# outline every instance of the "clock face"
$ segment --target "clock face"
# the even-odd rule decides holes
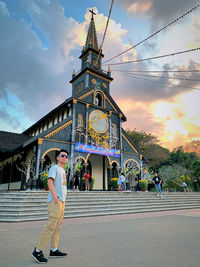
[[[89,123],[93,130],[99,133],[104,133],[108,128],[108,120],[106,114],[105,115],[102,111],[98,110],[94,110],[96,111],[91,112],[89,118]]]

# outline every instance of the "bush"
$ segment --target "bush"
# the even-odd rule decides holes
[[[142,191],[146,191],[148,187],[148,181],[146,180],[139,180],[139,189]]]
[[[111,188],[114,189],[118,188],[118,183],[117,185],[118,181],[118,178],[111,178]]]
[[[41,179],[44,190],[46,188],[48,188],[48,172],[44,172],[41,176]]]
[[[90,188],[93,189],[94,185],[95,179],[92,175],[91,177],[92,179],[90,183]]]
[[[88,184],[90,184],[90,188],[93,189],[95,180],[95,177],[91,176],[92,179],[90,183]],[[85,187],[85,177],[82,177],[82,186]]]

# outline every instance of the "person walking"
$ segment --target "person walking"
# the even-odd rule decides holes
[[[121,184],[121,180],[119,176],[117,183],[118,187],[118,191],[121,191],[122,189]]]
[[[43,251],[46,247],[51,238],[51,247],[49,257],[51,258],[62,257],[66,257],[68,253],[64,253],[58,250],[58,243],[60,235],[60,231],[62,226],[64,214],[65,205],[65,201],[67,193],[67,189],[66,176],[64,169],[63,170],[64,165],[68,160],[68,152],[62,148],[58,153],[56,158],[57,160],[57,164],[51,167],[49,171],[48,179],[48,183],[49,191],[47,199],[48,213],[48,218],[46,224],[37,244],[31,256],[39,263],[47,263],[48,260],[44,257]]]
[[[156,172],[154,178],[153,177],[152,181],[155,185],[157,197],[158,196],[160,195],[162,198],[162,195],[161,186],[160,186],[162,182],[161,178],[158,176],[158,172]],[[158,192],[159,190],[159,194]]]
[[[118,178],[122,181],[121,182],[122,191],[125,191],[126,188],[124,187],[126,187],[125,182],[125,178],[124,173],[121,173],[120,177]]]

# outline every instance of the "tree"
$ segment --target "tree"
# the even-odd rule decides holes
[[[200,160],[197,160],[193,162],[192,165],[192,172],[194,177],[193,182],[193,187],[195,191],[200,191]]]
[[[136,129],[135,129],[131,131],[128,129],[127,128],[126,132],[130,138],[132,141],[133,139],[134,144],[140,149],[142,153],[145,153],[148,147],[153,144],[157,144],[159,140],[158,139],[158,138],[150,133],[146,133],[142,131],[138,132],[137,133]]]
[[[183,150],[184,148],[184,152],[190,152],[188,153],[193,152],[194,152],[199,155],[200,155],[200,140],[194,140],[184,145]]]
[[[157,144],[151,144],[153,145],[149,145],[146,150],[145,155],[149,162],[149,165],[154,171],[159,168],[166,162],[167,162],[170,154],[170,151],[167,149]]]
[[[183,147],[181,146],[179,147],[174,149],[170,154],[170,156],[168,162],[169,165],[178,164],[180,164],[185,167],[191,170],[192,164],[195,160],[199,159],[198,155],[194,152],[188,153],[190,152],[184,152]]]
[[[179,164],[174,164],[170,166],[164,166],[160,168],[159,172],[160,176],[164,183],[164,188],[168,190],[184,191],[183,190],[182,182],[185,181],[189,187],[191,186],[192,182],[191,175],[191,171]]]
[[[135,128],[133,131],[127,130],[126,132],[130,138],[134,143],[141,151],[147,159],[149,162],[149,167],[153,169],[155,172],[155,169],[159,168],[162,164],[168,160],[170,153],[168,149],[163,147],[157,143],[159,143],[159,142],[158,138],[150,133],[146,133],[142,131],[141,132],[137,132]]]

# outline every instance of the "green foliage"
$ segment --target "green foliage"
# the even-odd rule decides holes
[[[90,183],[89,181],[90,187],[92,189],[93,189],[95,180],[95,177],[91,176],[92,179]],[[82,185],[85,186],[85,177],[82,177]]]
[[[118,183],[117,185],[118,181],[118,178],[111,178],[111,188],[114,189],[118,188]]]
[[[90,188],[93,189],[95,180],[95,179],[92,175],[91,179],[92,178],[91,182],[88,184],[90,184]]]
[[[167,161],[170,153],[169,150],[163,147],[158,144],[159,142],[158,138],[150,133],[146,133],[142,131],[138,132],[134,129],[133,131],[127,130],[126,131],[126,132],[130,138],[134,143],[141,151],[147,159],[149,162],[149,167],[153,169],[155,171],[156,168],[160,167],[163,163]]]
[[[41,180],[42,182],[43,188],[48,188],[48,172],[43,172],[41,176]]]
[[[188,169],[192,169],[192,165],[194,161],[198,160],[198,158],[199,158],[197,154],[193,152],[190,153],[186,152],[183,151],[183,147],[179,147],[173,150],[170,154],[170,156],[168,162],[169,165],[178,164],[179,164]]]
[[[193,174],[196,178],[200,178],[200,160],[195,160],[192,164],[191,168],[192,166],[192,169]]]
[[[191,171],[179,164],[175,164],[171,166],[163,166],[159,171],[159,175],[161,179],[162,179],[164,183],[164,187],[162,188],[169,190],[183,191],[183,189],[182,182],[185,181],[188,185],[189,187],[191,184]],[[187,180],[186,178],[187,176]]]
[[[130,138],[131,139],[133,140],[135,145],[140,149],[142,153],[145,153],[147,148],[151,145],[154,144],[158,143],[158,138],[150,133],[146,133],[142,131],[138,132],[137,133],[136,129],[135,129],[131,131],[128,129],[127,128],[126,132]]]
[[[146,191],[148,187],[148,181],[144,179],[145,180],[139,180],[139,189],[143,191]]]
[[[79,173],[79,175],[83,167],[82,162],[78,162],[75,164],[74,171],[75,173]]]
[[[167,149],[161,146],[159,142],[158,138],[150,133],[146,133],[142,131],[138,133],[135,128],[133,131],[125,130],[129,137],[140,150],[145,157],[148,161],[149,173],[152,171],[154,172],[160,168],[160,177],[164,180],[165,184],[163,188],[171,190],[183,191],[183,187],[180,181],[182,175],[188,176],[192,180],[187,181],[189,188],[195,191],[200,191],[200,160],[199,155],[194,152],[189,152],[193,150],[189,149],[185,153],[183,147],[179,147],[175,149],[171,152]],[[199,154],[199,145],[195,143],[194,147]],[[143,177],[148,179],[147,175]],[[125,175],[127,170],[124,170]]]

